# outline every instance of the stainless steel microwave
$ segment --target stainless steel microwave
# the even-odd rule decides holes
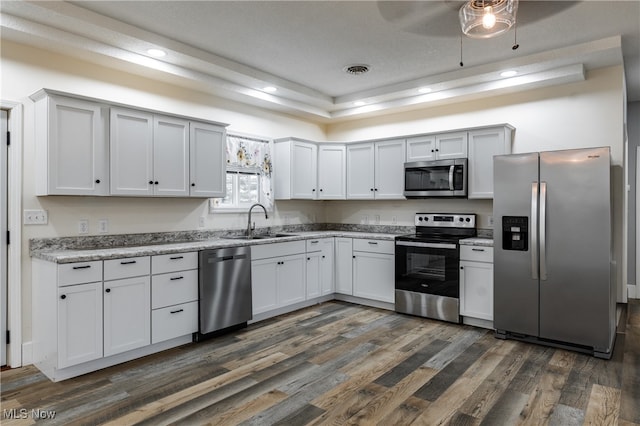
[[[404,163],[405,177],[404,195],[408,198],[443,197],[467,197],[467,158],[463,159],[457,159],[413,162]]]

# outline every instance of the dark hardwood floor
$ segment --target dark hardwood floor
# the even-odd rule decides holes
[[[525,343],[495,339],[491,331],[401,315],[392,312],[338,302],[326,303],[256,324],[235,333],[164,352],[59,383],[52,383],[32,366],[1,372],[2,425],[27,424],[191,425],[196,424],[241,425],[373,425],[481,425],[549,424],[554,425],[640,425],[640,301],[632,301],[623,309],[613,358],[607,361],[577,353]],[[44,417],[55,413],[54,419],[35,419],[35,412]]]

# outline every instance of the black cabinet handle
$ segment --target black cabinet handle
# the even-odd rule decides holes
[[[377,187],[376,189],[375,187],[374,191],[378,191]]]
[[[437,152],[439,152],[439,149],[434,150]]]
[[[112,289],[109,288],[105,289],[106,294],[107,293],[110,293],[112,291],[110,290]]]
[[[95,180],[96,185],[97,184],[100,184],[101,183],[100,179],[99,179]]]
[[[152,185],[153,185],[153,181],[151,179],[148,183]]]
[[[91,265],[84,265],[82,266],[74,266],[73,268],[74,270],[85,269],[91,268]]]
[[[322,258],[324,259],[326,256],[323,255]]]
[[[157,185],[160,183],[157,181],[155,181],[154,184]]]
[[[313,190],[312,188],[312,192],[315,192],[316,191],[315,187]]]
[[[67,296],[63,294],[64,295],[62,295],[59,297],[63,300],[66,299]]]
[[[459,268],[462,270],[465,268],[462,266]]]
[[[369,188],[371,189],[369,190],[373,192],[375,190],[373,188]]]
[[[170,260],[177,260],[182,259],[185,257],[183,256],[176,256],[174,257],[170,257]]]
[[[484,249],[472,248],[472,251],[477,251],[482,252],[486,251]]]
[[[320,189],[320,192],[323,192],[323,189]]]
[[[179,313],[184,311],[184,309],[178,309],[180,310],[170,311],[171,314]]]
[[[369,241],[368,244],[373,245],[377,245],[378,243],[379,242]]]
[[[171,276],[170,281],[174,281],[183,279],[184,277],[182,276],[178,276],[180,277],[172,277]]]
[[[192,183],[191,186],[194,187],[197,185],[194,183]]]
[[[431,149],[431,152],[435,152],[435,150],[433,149]]]
[[[355,255],[351,257],[354,259],[357,257]]]
[[[132,261],[126,261],[120,262],[121,265],[134,264],[138,262],[134,260]]]

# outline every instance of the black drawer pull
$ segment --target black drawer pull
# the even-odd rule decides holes
[[[484,249],[472,248],[472,251],[477,251],[482,252],[486,251]]]
[[[134,264],[138,262],[134,260],[130,261],[126,261],[120,262],[121,265]]]
[[[82,266],[74,266],[73,268],[74,270],[85,269],[91,268],[91,265],[84,265]]]
[[[314,240],[309,242],[311,243],[309,244],[315,244],[319,243],[319,240]]]
[[[182,259],[185,257],[183,256],[176,256],[174,257],[170,257],[170,260],[177,260]]]
[[[110,293],[111,291],[110,287],[109,289],[108,287],[105,291],[106,293]]]
[[[180,280],[184,278],[183,276],[178,276],[180,277],[171,277],[170,279],[171,281]]]
[[[63,300],[66,299],[67,296],[63,294],[64,295],[62,295],[59,297]]]
[[[184,311],[184,309],[178,309],[180,310],[170,311],[171,314],[179,313]]]
[[[377,242],[369,241],[368,244],[372,245],[376,245],[379,243]]]

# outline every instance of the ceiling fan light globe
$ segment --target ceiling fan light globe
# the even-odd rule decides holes
[[[516,23],[516,16],[518,5],[518,0],[469,0],[459,9],[459,17],[461,28],[464,34],[471,38],[489,38],[497,36],[506,32]]]

